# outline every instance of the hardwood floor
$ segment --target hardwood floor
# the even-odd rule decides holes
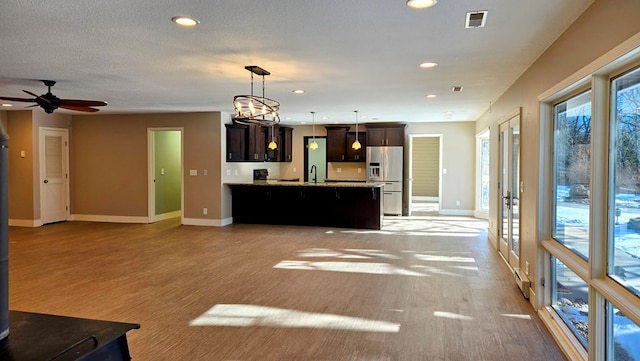
[[[224,228],[181,226],[176,219],[146,225],[69,222],[34,228],[10,228],[10,309],[142,324],[140,329],[127,333],[133,360],[331,360],[360,361],[449,360],[564,360],[563,356],[528,302],[523,298],[505,264],[488,243],[485,222],[465,217],[388,217],[382,231],[235,224]]]

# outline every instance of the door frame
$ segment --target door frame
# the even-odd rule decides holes
[[[408,198],[406,199],[407,209],[407,215],[412,216],[413,181],[413,147],[414,138],[424,138],[429,137],[433,138],[435,137],[439,138],[439,148],[438,187],[438,213],[440,213],[442,202],[442,181],[443,159],[443,133],[428,133],[426,134],[409,134],[408,153],[407,157],[408,159],[407,164],[408,174],[406,185]]]
[[[180,131],[180,170],[181,174],[180,189],[181,194],[180,219],[182,225],[184,218],[184,127],[153,127],[151,128],[147,128],[148,162],[148,223],[152,223],[166,219],[171,218],[172,214],[161,216],[155,215],[155,140],[154,133],[160,131]]]
[[[514,191],[512,188],[513,182],[513,171],[511,167],[513,163],[513,155],[511,149],[512,142],[511,131],[515,122],[521,134],[521,123],[522,116],[520,108],[500,120],[498,123],[498,150],[497,158],[498,162],[497,171],[497,217],[496,228],[497,242],[496,247],[499,253],[510,267],[515,268],[519,267],[521,249],[522,245],[519,229],[520,229],[520,212],[517,213],[518,235],[518,244],[519,250],[517,255],[512,250],[512,245],[514,230],[514,225],[513,206],[509,209],[507,217],[507,231],[506,240],[503,232],[503,200],[504,198],[503,193],[504,185],[502,173],[503,167],[505,143],[509,152],[507,161],[508,165],[508,174],[506,178],[510,198],[509,203],[513,205]],[[515,185],[517,195],[518,209],[520,209],[521,191],[520,183]],[[517,180],[521,181],[522,166],[520,161],[518,161]],[[501,130],[504,126],[508,127],[507,140],[501,137]],[[521,157],[521,139],[519,145],[518,157]]]
[[[62,158],[66,180],[64,188],[66,195],[65,199],[66,205],[65,219],[59,221],[68,221],[70,217],[70,179],[69,144],[69,129],[65,128],[45,127],[38,127],[39,137],[38,143],[39,147],[39,153],[38,157],[39,167],[39,183],[40,219],[37,226],[53,222],[46,222],[44,218],[45,210],[45,199],[44,184],[46,151],[44,141],[44,132],[58,132],[63,133],[64,144]]]

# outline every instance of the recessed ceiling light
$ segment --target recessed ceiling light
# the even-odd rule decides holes
[[[438,63],[432,62],[424,62],[418,65],[422,68],[432,68],[438,65]]]
[[[427,97],[425,98],[433,98],[437,97],[437,94],[429,94],[425,96]]]
[[[195,26],[200,23],[198,20],[190,17],[184,16],[175,16],[170,20],[177,24],[183,26],[187,27],[191,27]]]
[[[12,107],[12,104],[2,103],[1,106],[6,107]]]
[[[324,116],[320,119],[325,120],[329,119],[328,118],[327,116]]]
[[[410,7],[419,9],[420,8],[427,8],[432,6],[436,4],[438,0],[407,0],[406,4]]]
[[[306,121],[302,121],[301,124],[306,124]]]
[[[298,94],[304,94],[305,92],[304,90],[298,89],[299,90],[294,90],[293,93]]]

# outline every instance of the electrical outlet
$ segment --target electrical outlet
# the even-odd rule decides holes
[[[238,170],[236,169],[234,169],[234,175],[238,176],[236,175],[238,175]]]
[[[208,209],[207,208],[203,208],[203,215],[207,215],[208,213]]]
[[[362,171],[362,169],[360,168],[358,168],[358,173],[361,173]]]
[[[226,171],[226,175],[229,176],[231,175],[231,170],[227,169]]]
[[[203,170],[203,175],[206,176],[208,175],[208,170],[206,169]]]
[[[337,168],[337,173],[341,173],[342,171],[342,169],[341,168]]]
[[[295,174],[297,169],[295,168],[297,167],[293,167],[293,171]]]
[[[460,206],[461,203],[458,199],[456,202],[456,206]]]

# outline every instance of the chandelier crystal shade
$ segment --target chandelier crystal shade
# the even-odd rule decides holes
[[[257,124],[271,126],[280,123],[280,119],[278,114],[280,103],[272,99],[265,97],[265,76],[271,74],[266,70],[259,67],[260,66],[251,65],[244,68],[251,72],[251,93],[248,95],[235,95],[233,101],[236,114],[233,118],[234,123],[245,124]],[[262,96],[253,95],[253,82],[254,74],[262,76]]]

